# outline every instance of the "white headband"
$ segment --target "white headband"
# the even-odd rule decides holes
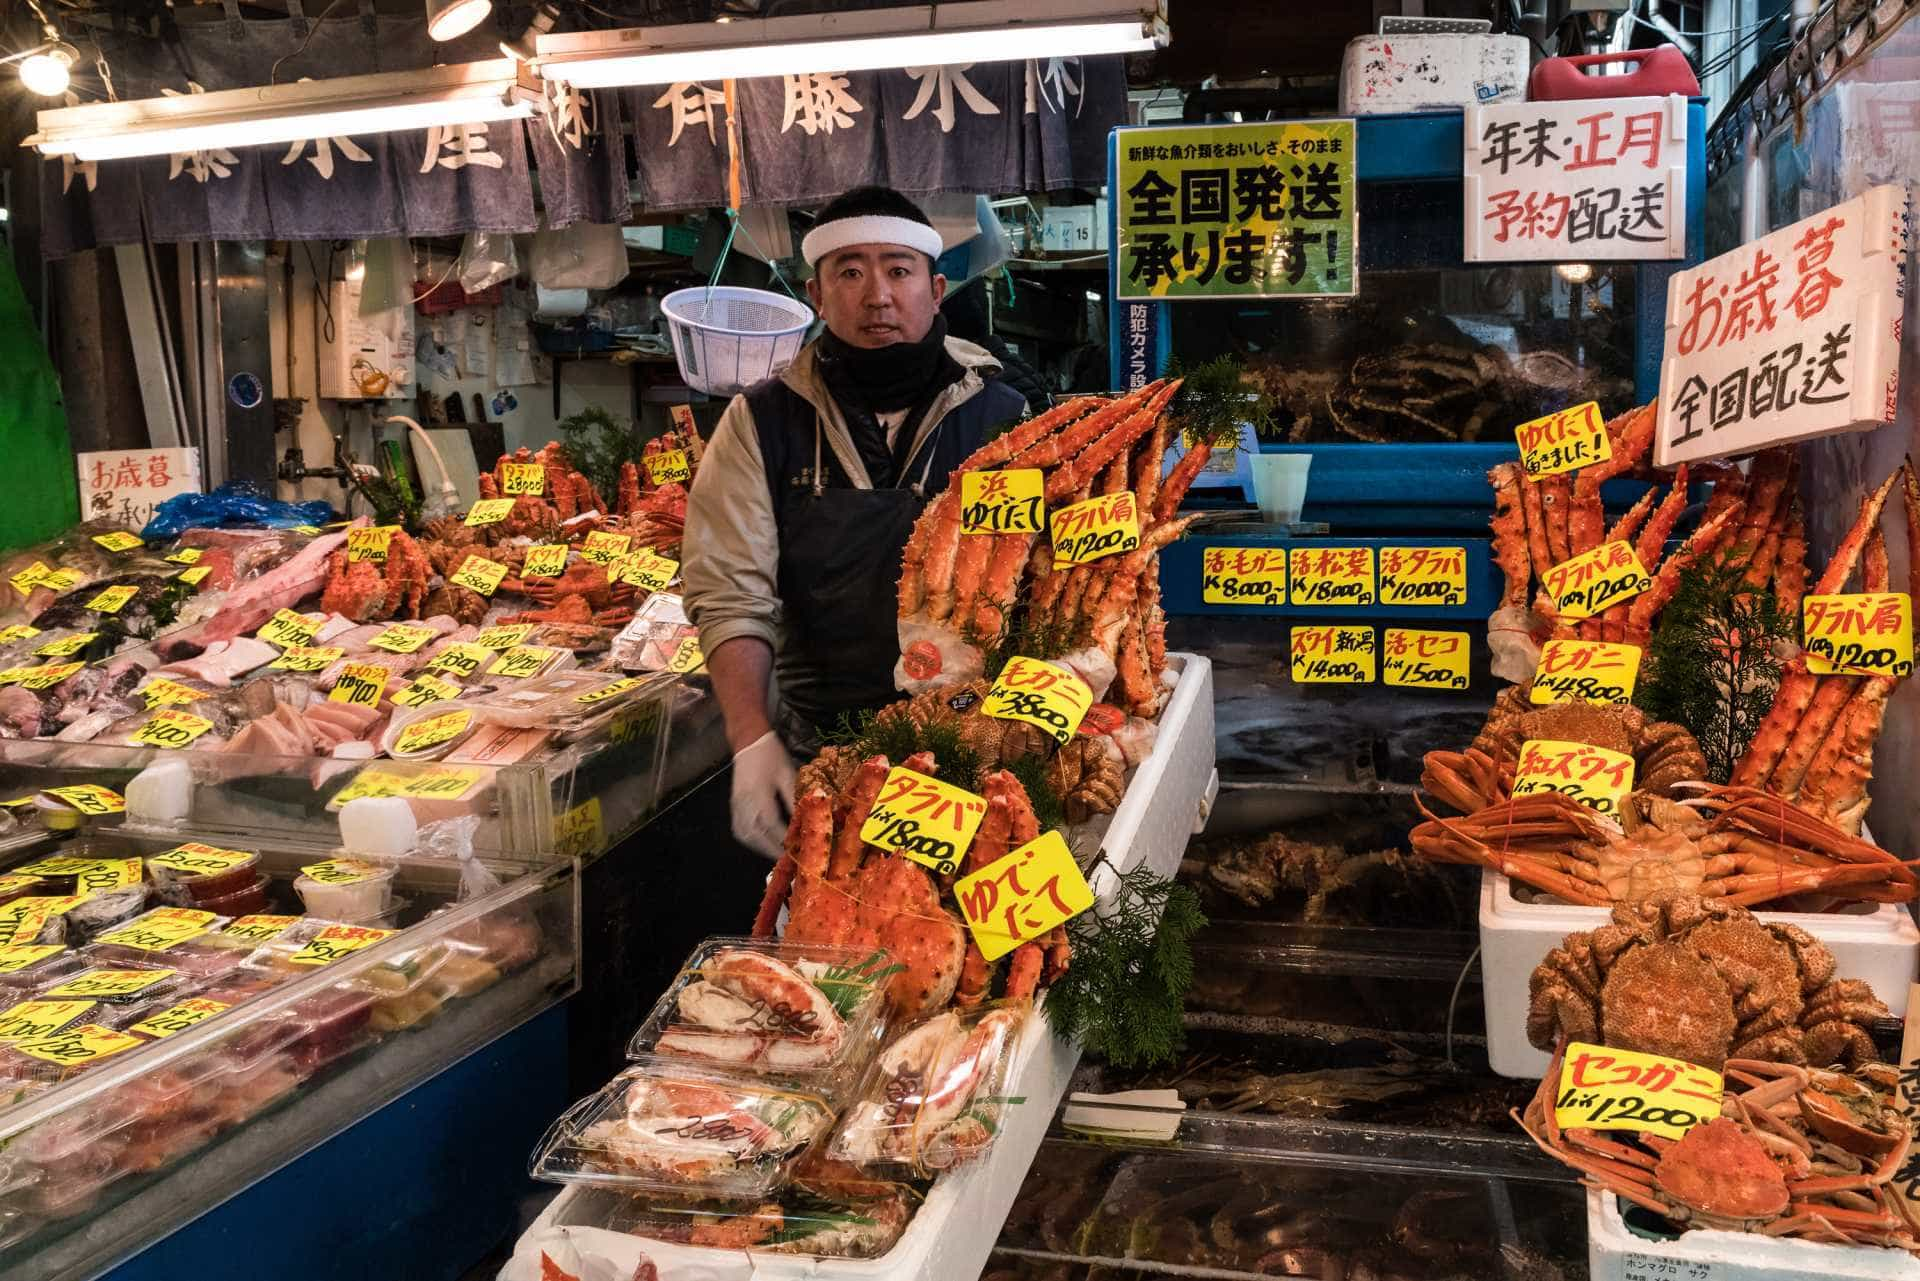
[[[829,254],[855,244],[889,244],[906,246],[937,260],[944,249],[938,232],[931,226],[902,217],[883,215],[864,215],[838,219],[817,225],[802,240],[802,256],[808,267],[813,268]]]

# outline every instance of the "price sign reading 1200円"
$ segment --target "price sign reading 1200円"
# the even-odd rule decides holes
[[[1464,632],[1385,628],[1381,658],[1383,683],[1389,686],[1455,690],[1466,689],[1470,682],[1470,646],[1468,634]]]
[[[1092,702],[1092,691],[1077,675],[1050,663],[1015,655],[1006,663],[980,709],[985,716],[1025,722],[1041,729],[1063,745],[1070,741]]]
[[[1563,794],[1605,815],[1616,816],[1620,801],[1633,789],[1634,761],[1630,755],[1583,743],[1555,740],[1528,740],[1522,744],[1512,793],[1515,797],[1551,791]]]
[[[898,765],[890,770],[859,833],[861,841],[905,856],[946,876],[956,871],[986,812],[985,798]]]
[[[1590,640],[1554,639],[1544,644],[1529,694],[1530,702],[1543,705],[1574,701],[1601,704],[1630,702],[1635,685],[1642,652],[1639,646]]]
[[[1294,683],[1372,683],[1376,676],[1376,650],[1373,627],[1364,625],[1329,625],[1325,626],[1297,626],[1290,629],[1290,675]]]
[[[1592,617],[1615,605],[1632,598],[1651,586],[1652,580],[1641,565],[1632,546],[1623,540],[1616,540],[1552,566],[1543,576],[1543,582],[1554,600],[1556,612],[1565,620],[1579,620]]]
[[[1858,593],[1850,594],[1810,595],[1803,600],[1803,621],[1808,671],[1823,675],[1841,672],[1852,675],[1874,675],[1899,678],[1912,674],[1913,665],[1912,600],[1906,593]]]
[[[1135,550],[1139,545],[1138,517],[1133,492],[1125,492],[1103,496],[1057,509],[1051,513],[1049,521],[1054,552],[1053,567],[1059,569],[1090,562],[1109,556]]]
[[[1286,603],[1288,580],[1287,551],[1283,548],[1239,547],[1205,547],[1202,553],[1202,603],[1249,606],[1277,606]]]
[[[1017,469],[961,473],[961,532],[969,534],[1038,533],[1045,527],[1044,478],[1040,469],[1021,468]]]
[[[1719,1073],[1680,1059],[1575,1042],[1566,1046],[1555,1096],[1555,1121],[1561,1128],[1646,1131],[1677,1140],[1698,1123],[1720,1117],[1724,1082]]]

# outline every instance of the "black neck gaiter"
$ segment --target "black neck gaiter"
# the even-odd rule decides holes
[[[857,405],[874,414],[887,414],[914,407],[952,379],[941,377],[950,362],[945,349],[947,327],[944,315],[937,315],[927,334],[917,342],[901,342],[878,348],[860,348],[844,342],[827,329],[816,342],[821,377],[843,405]]]

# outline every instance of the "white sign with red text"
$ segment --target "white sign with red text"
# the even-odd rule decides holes
[[[1903,188],[1887,184],[1670,278],[1656,441],[1656,465],[1742,455],[1767,447],[1839,432],[1865,430],[1895,419],[1909,210]]]
[[[75,455],[82,520],[111,520],[122,528],[136,533],[149,521],[160,502],[180,494],[202,492],[198,450],[190,448],[165,449],[133,449],[79,453]]]
[[[1466,109],[1464,125],[1464,256],[1467,261],[1565,261],[1678,259],[1686,253],[1687,98],[1676,96],[1498,104]]]

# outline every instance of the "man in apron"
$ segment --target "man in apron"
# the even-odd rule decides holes
[[[939,308],[947,282],[933,270],[941,239],[919,207],[890,188],[866,187],[848,192],[825,207],[801,248],[813,276],[806,288],[826,327],[781,375],[733,399],[715,429],[690,496],[682,562],[686,607],[699,635],[733,754],[731,827],[737,840],[772,858],[780,852],[792,803],[795,754],[810,756],[843,719],[895,700],[896,592],[906,540],[925,504],[944,489],[952,470],[987,439],[991,429],[1024,413],[1023,397],[996,379],[1001,366],[983,349],[948,336]]]

